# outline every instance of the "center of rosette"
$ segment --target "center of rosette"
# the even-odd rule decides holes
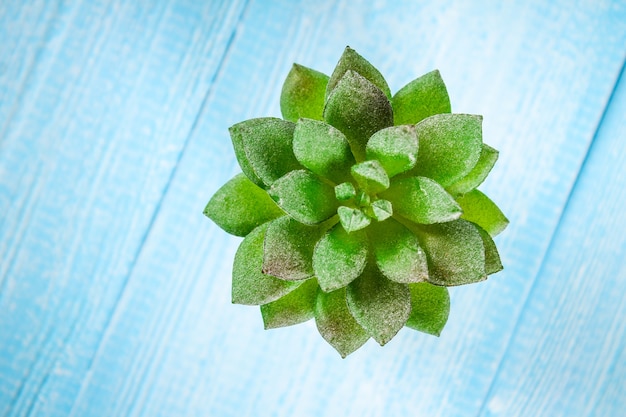
[[[389,177],[379,162],[375,160],[370,160],[355,165],[350,169],[354,182],[345,182],[335,186],[335,195],[342,205],[337,210],[341,224],[347,232],[351,232],[362,229],[368,226],[372,220],[383,221],[393,214],[391,202],[377,197],[377,193],[384,191],[389,187]]]

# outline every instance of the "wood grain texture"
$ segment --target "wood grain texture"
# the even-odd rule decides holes
[[[566,2],[519,2],[496,5],[448,1],[427,5],[386,1],[300,1],[200,2],[173,0],[166,2],[14,2],[0,7],[0,62],[0,208],[5,214],[0,226],[0,415],[150,416],[189,415],[239,416],[244,415],[421,415],[444,416],[507,415],[613,415],[624,407],[624,317],[623,224],[612,216],[625,200],[617,179],[623,177],[624,139],[624,82],[615,88],[626,54],[626,6],[621,2],[584,2],[573,8]],[[329,73],[347,43],[385,73],[393,92],[430,69],[439,68],[452,98],[453,111],[484,114],[484,140],[501,151],[500,161],[482,189],[503,207],[512,224],[497,240],[506,270],[484,283],[453,289],[450,322],[439,339],[405,329],[382,350],[371,342],[344,361],[318,336],[314,323],[265,332],[257,308],[230,305],[230,267],[239,239],[227,236],[201,214],[207,199],[238,170],[226,128],[251,116],[278,116],[280,85],[294,61]],[[601,207],[588,203],[602,197]]]

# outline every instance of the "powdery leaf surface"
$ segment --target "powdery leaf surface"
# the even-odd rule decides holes
[[[425,177],[409,177],[393,181],[391,187],[387,190],[381,193],[379,196],[392,202],[393,212],[416,223],[427,224],[447,222],[459,218],[462,212],[461,208],[447,192],[437,182]]]
[[[426,282],[409,285],[412,308],[410,317],[407,321],[406,326],[416,330],[436,336],[440,335],[448,319],[450,308],[450,299],[447,287],[436,286]]]
[[[320,287],[327,292],[346,286],[360,275],[365,267],[367,261],[368,251],[368,245],[367,236],[363,231],[359,231],[348,233],[339,223],[325,234],[316,246],[313,253],[313,267],[315,275],[318,279]]]
[[[464,194],[478,187],[486,178],[498,159],[499,153],[498,151],[483,143],[478,161],[474,167],[467,175],[448,187],[447,188],[449,193],[455,196]]]
[[[347,300],[350,311],[357,322],[382,346],[392,339],[406,323],[411,311],[411,298],[408,285],[394,282],[386,279],[374,265],[370,265],[361,276],[347,287]]]
[[[318,286],[316,279],[312,278],[305,281],[294,290],[277,300],[260,307],[265,329],[284,327],[301,323],[313,318],[314,315]]]
[[[416,175],[428,177],[436,181],[445,188],[467,175],[475,166],[479,158],[482,147],[482,116],[462,114],[438,114],[425,119],[416,125],[416,129],[419,142],[418,160],[415,167],[411,172]]]
[[[281,112],[285,120],[295,122],[300,118],[307,118],[321,120],[324,106],[325,92],[329,77],[322,73],[298,64],[294,64],[287,77],[283,85],[281,93],[280,102]]]
[[[505,229],[509,222],[497,205],[479,190],[473,190],[456,199],[463,210],[462,218],[477,224],[492,236],[495,236]]]
[[[360,187],[360,188],[369,193],[377,193],[386,189],[389,187],[390,183],[389,177],[381,164],[375,160],[368,160],[352,166],[351,171],[352,177],[356,180]]]
[[[300,282],[293,282],[287,281],[262,273],[263,265],[263,242],[269,224],[264,224],[251,232],[241,243],[236,253],[234,260],[232,282],[232,302],[237,304],[256,305],[265,304],[278,299],[293,290],[300,285]]]
[[[343,358],[360,348],[369,338],[367,332],[359,325],[350,312],[347,305],[345,288],[340,289],[329,293],[322,291],[318,291],[315,313],[316,325],[321,336],[332,346],[336,349]]]
[[[334,127],[323,122],[309,119],[300,119],[296,125],[293,141],[293,150],[298,161],[312,172],[337,184],[350,180],[350,167],[356,162],[351,152],[349,143],[344,135]]]
[[[326,97],[328,97],[341,79],[349,69],[359,74],[380,89],[388,99],[391,99],[391,94],[389,86],[383,76],[372,64],[350,47],[346,47],[335,68],[331,76],[327,86]]]
[[[489,233],[476,224],[475,227],[479,232],[483,241],[484,248],[485,252],[485,270],[488,275],[496,273],[503,270],[503,266],[501,262],[499,254],[495,243]]]
[[[394,122],[396,125],[409,124],[416,124],[428,117],[438,114],[451,112],[451,106],[447,90],[445,85],[438,70],[434,70],[412,81],[399,90],[392,98],[392,103],[394,114]]]
[[[372,135],[366,146],[366,156],[368,160],[377,160],[383,167],[390,178],[398,174],[409,170],[415,166],[417,160],[418,150],[418,141],[414,125],[403,125],[401,126],[393,126],[379,131]]]
[[[340,80],[328,98],[324,111],[324,120],[341,131],[347,137],[356,160],[361,161],[365,159],[365,149],[368,139],[376,132],[382,129],[393,125],[393,113],[390,102],[381,90],[362,76],[349,69]]]
[[[265,191],[252,182],[243,174],[238,174],[219,189],[213,196],[204,210],[204,214],[211,219],[220,227],[228,233],[238,236],[245,236],[258,226],[285,214],[268,195]]]

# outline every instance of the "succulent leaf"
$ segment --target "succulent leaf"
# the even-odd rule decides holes
[[[301,282],[295,282],[285,281],[269,275],[262,273],[263,255],[263,242],[269,224],[267,223],[255,229],[243,240],[238,249],[235,256],[233,268],[232,283],[232,302],[237,304],[256,305],[265,304],[276,300],[297,288]]]
[[[418,141],[414,125],[403,125],[401,126],[393,126],[379,131],[372,135],[366,146],[366,156],[368,160],[377,160],[383,167],[390,178],[398,174],[409,170],[415,166],[417,160],[418,150]]]
[[[501,262],[499,254],[495,243],[489,233],[476,224],[473,224],[479,232],[483,241],[484,248],[485,252],[485,270],[488,276],[503,270],[503,266]]]
[[[486,178],[498,159],[499,152],[493,148],[483,143],[478,161],[474,168],[464,177],[447,188],[448,192],[454,196],[462,195],[478,187]]]
[[[416,129],[420,148],[415,168],[410,172],[414,175],[425,176],[436,181],[445,188],[467,175],[477,163],[482,149],[482,116],[459,114],[438,114],[425,119],[416,125]]]
[[[264,273],[286,280],[303,280],[313,276],[312,256],[315,245],[324,234],[329,226],[325,223],[314,226],[303,225],[287,215],[269,223],[264,242],[262,269]]]
[[[416,124],[428,117],[438,114],[447,113],[451,113],[451,106],[447,90],[445,85],[438,70],[434,70],[412,81],[398,91],[392,98],[392,103],[394,114],[394,125],[412,124]]]
[[[349,182],[345,182],[340,184],[335,187],[335,194],[336,198],[340,201],[346,201],[352,199],[356,197],[356,190],[353,184]]]
[[[363,190],[369,193],[377,193],[386,189],[389,188],[390,182],[388,175],[381,164],[375,160],[369,160],[352,166],[351,170],[352,176]]]
[[[340,222],[344,229],[349,233],[362,229],[366,227],[371,223],[371,219],[360,209],[343,206],[338,207],[338,213]]]
[[[395,335],[406,323],[411,311],[411,298],[409,289],[407,284],[396,283],[385,278],[375,266],[370,265],[359,278],[348,285],[347,290],[347,296],[348,308],[357,322],[382,346],[392,339]]]
[[[316,280],[312,278],[303,282],[291,292],[275,301],[260,306],[265,329],[269,329],[289,326],[305,322],[314,317],[317,294],[319,288]]]
[[[361,275],[366,265],[368,253],[368,246],[367,235],[362,231],[356,231],[349,234],[339,223],[325,234],[315,247],[313,254],[313,269],[323,291],[329,292],[345,286]]]
[[[219,189],[210,200],[204,210],[204,214],[211,219],[220,227],[228,233],[238,236],[245,236],[258,226],[285,214],[267,194],[267,193],[252,182],[243,174],[238,174]]]
[[[318,120],[322,120],[322,116],[324,105],[326,88],[329,78],[327,75],[317,71],[298,64],[294,64],[287,77],[283,85],[280,100],[281,112],[285,120],[295,122],[300,118],[308,118]]]
[[[382,129],[393,125],[393,113],[390,102],[381,90],[365,78],[354,71],[348,70],[339,81],[326,101],[324,112],[324,120],[341,131],[347,138],[353,153],[357,161],[365,160],[365,149],[368,139],[376,132]]]
[[[440,336],[449,316],[450,306],[450,301],[448,289],[446,287],[436,286],[426,282],[421,283],[411,284],[409,286],[411,294],[411,302],[412,308],[410,317],[407,321],[406,326],[416,330],[436,336]]]
[[[388,99],[391,99],[391,94],[389,86],[381,73],[370,63],[350,47],[346,47],[331,76],[328,82],[326,93],[326,99],[329,96],[338,83],[348,70],[356,72],[376,86],[385,94]]]
[[[418,232],[420,243],[427,255],[429,267],[429,276],[428,281],[436,285],[447,286],[454,286],[467,284],[485,280],[487,276],[485,269],[485,254],[482,237],[475,226],[471,223],[462,219],[459,219],[451,222],[419,227]]]
[[[423,224],[439,223],[451,221],[460,217],[462,212],[461,208],[447,192],[437,183],[429,178],[421,177],[408,177],[393,181],[390,189],[380,193],[380,197],[384,198],[391,201],[395,213],[416,223]]]
[[[491,236],[495,236],[505,229],[509,222],[497,205],[479,190],[475,189],[458,198],[457,201],[463,210],[463,214],[461,218],[475,223],[488,232]]]
[[[428,267],[426,255],[420,246],[418,239],[415,234],[394,219],[391,218],[383,222],[373,224],[367,231],[376,263],[383,275],[390,280],[400,283],[414,283],[428,280]]]
[[[293,218],[302,223],[311,225],[320,223],[326,220],[335,214],[338,207],[338,201],[336,200],[334,188],[309,171],[305,170],[297,170],[289,173],[275,182],[272,187],[268,190],[269,194],[279,206]]]
[[[391,202],[383,199],[375,200],[371,205],[372,217],[378,221],[381,222],[387,219],[393,215],[393,208]]]
[[[316,324],[319,332],[324,339],[344,358],[359,348],[369,339],[369,335],[357,322],[349,311],[346,300],[346,289],[342,288],[329,293],[318,291],[315,313]]]
[[[250,180],[262,188],[267,188],[284,175],[291,171],[302,168],[293,153],[292,142],[295,124],[281,119],[273,118],[257,118],[238,123],[229,129],[238,162],[244,172]]]
[[[346,138],[339,130],[323,122],[309,119],[300,119],[296,125],[293,141],[293,148],[296,158],[302,165],[321,177],[328,179],[337,184],[350,180],[349,169],[355,162]]]

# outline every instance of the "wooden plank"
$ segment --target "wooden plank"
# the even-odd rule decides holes
[[[622,69],[622,75],[567,206],[546,258],[492,385],[480,415],[505,416],[547,415],[552,416],[618,416],[626,410],[626,280],[626,265],[623,258],[626,253],[626,220],[622,214],[626,198],[626,123],[626,74]]]
[[[34,78],[32,92],[21,101],[26,108],[11,117],[7,145],[0,155],[4,181],[0,201],[9,213],[1,229],[3,286],[0,305],[20,320],[0,316],[0,379],[0,409],[8,414],[183,415],[475,415],[479,411],[513,331],[622,63],[626,35],[624,5],[608,2],[584,4],[574,9],[558,2],[547,6],[538,1],[487,7],[449,2],[428,5],[360,2],[251,2],[217,80],[212,79],[242,5],[213,15],[217,2],[197,11],[176,0],[162,8],[161,26],[155,16],[129,30],[136,14],[131,6],[83,5],[60,20],[77,39],[62,41]],[[317,335],[313,324],[264,333],[257,309],[229,305],[230,264],[238,239],[227,237],[199,214],[212,192],[237,171],[226,127],[252,116],[277,115],[280,85],[293,60],[329,72],[345,44],[350,44],[382,69],[394,91],[417,75],[439,66],[448,85],[455,111],[485,114],[485,140],[502,151],[501,161],[483,189],[504,207],[513,224],[499,240],[507,271],[488,283],[454,290],[451,322],[440,340],[405,330],[382,351],[371,343],[344,362]],[[211,92],[177,166],[178,157],[208,88]],[[72,26],[91,15],[101,26],[80,31]],[[71,62],[87,69],[67,81]],[[148,70],[135,74],[140,61]],[[109,91],[99,85],[110,77]],[[173,77],[179,84],[166,88]],[[50,102],[37,104],[49,94]],[[118,62],[129,64],[115,71]]]
[[[0,358],[0,415],[68,414],[104,330],[117,303],[171,175],[222,60],[243,7],[243,2],[199,2],[187,1],[144,3],[117,1],[88,1],[84,2],[16,2],[2,6],[3,56],[1,119],[2,123],[0,207],[3,213],[0,229],[0,339],[2,343]]]

